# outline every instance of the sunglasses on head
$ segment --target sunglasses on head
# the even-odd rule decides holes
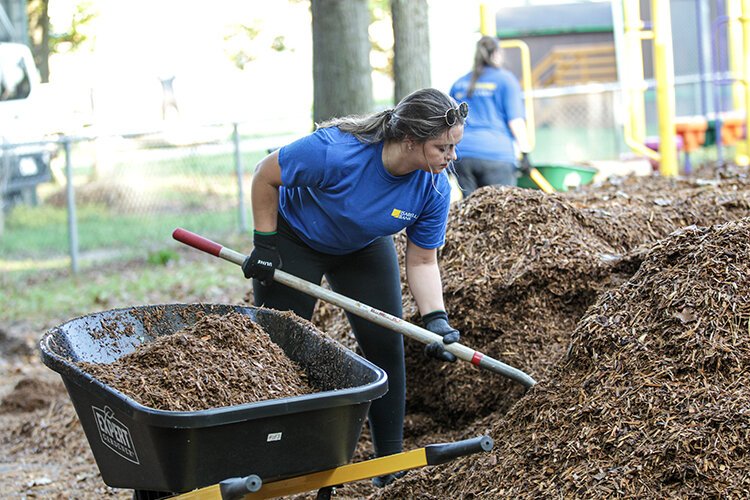
[[[454,108],[450,108],[445,112],[444,117],[447,125],[451,127],[455,125],[457,121],[459,116],[464,119],[468,116],[468,104],[465,102],[461,102],[458,106]]]

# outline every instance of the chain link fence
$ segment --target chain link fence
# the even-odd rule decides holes
[[[219,240],[228,235],[249,231],[252,227],[252,217],[247,202],[252,169],[268,150],[292,139],[288,137],[257,139],[241,137],[241,126],[233,124],[202,127],[198,129],[165,131],[124,136],[64,137],[43,144],[51,151],[50,182],[31,183],[24,188],[25,197],[10,196],[5,182],[2,223],[0,227],[0,264],[4,271],[33,271],[67,264],[74,271],[90,262],[121,258],[169,250],[174,244],[170,236],[175,227],[182,227]],[[2,149],[7,179],[9,158],[18,156],[17,152],[31,144],[5,144]]]
[[[564,87],[559,87],[533,90],[530,94],[533,100],[536,139],[533,154],[533,161],[538,164],[583,163],[594,161],[610,161],[634,156],[626,144],[623,133],[623,123],[629,118],[619,83],[603,83]],[[725,111],[731,108],[731,88],[706,81],[698,75],[686,75],[675,78],[675,112],[677,117],[710,116],[709,110],[718,109]],[[654,80],[647,80],[644,87],[644,104],[647,135],[656,138],[658,134],[658,113]],[[705,147],[693,155],[702,160],[714,160],[721,152],[714,147]],[[730,155],[732,148],[726,148]]]
[[[535,144],[532,156],[535,164],[561,164],[578,163],[590,160],[616,160],[626,151],[622,131],[621,118],[616,112],[621,108],[619,86],[615,84],[593,84],[570,87],[562,87],[536,90],[532,92],[534,108]]]

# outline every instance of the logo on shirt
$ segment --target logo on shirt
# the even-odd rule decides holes
[[[416,219],[417,215],[415,213],[403,211],[399,209],[394,208],[391,213],[391,216],[397,219],[408,221],[412,221],[412,220]]]
[[[496,90],[497,86],[497,84],[493,82],[477,82],[475,85],[475,89],[489,90],[492,91]]]

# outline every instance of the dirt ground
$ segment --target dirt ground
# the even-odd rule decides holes
[[[447,308],[455,326],[462,330],[462,343],[531,374],[539,384],[528,392],[515,382],[464,363],[442,364],[425,360],[421,345],[407,338],[407,409],[405,449],[489,434],[496,442],[493,452],[462,458],[444,466],[417,469],[387,488],[376,491],[367,480],[340,488],[338,498],[439,498],[662,497],[699,495],[736,497],[750,492],[744,436],[718,432],[729,444],[702,455],[709,438],[695,433],[703,426],[722,429],[731,421],[740,433],[748,427],[742,403],[732,410],[718,404],[726,396],[740,402],[749,400],[743,374],[747,367],[742,357],[750,341],[739,334],[750,335],[747,282],[741,262],[749,262],[750,183],[746,168],[705,168],[695,178],[670,180],[656,177],[614,179],[578,192],[545,195],[541,192],[507,188],[484,188],[452,209],[446,244],[440,254]],[[130,498],[133,491],[109,489],[102,481],[60,377],[41,363],[37,344],[44,331],[71,318],[34,318],[0,327],[0,490],[12,498]],[[340,311],[322,304],[313,319],[320,328],[350,348],[356,348]],[[143,298],[146,304],[206,302],[206,298],[181,289]],[[680,416],[661,409],[698,398],[715,409],[713,414],[685,405],[692,418],[679,428]],[[229,289],[211,297],[213,302],[238,303],[248,299]],[[366,425],[353,461],[366,460],[370,454]],[[181,251],[183,262],[199,265],[203,257],[189,250]],[[695,371],[701,374],[702,385],[675,384]],[[405,317],[416,322],[414,303],[405,292]],[[648,400],[642,387],[659,387],[661,397]],[[140,263],[121,264],[124,282]],[[719,481],[717,474],[737,464],[741,470]],[[686,332],[690,348],[670,342]],[[713,308],[733,310],[727,324]],[[723,381],[720,386],[705,378],[707,373],[717,373]],[[81,279],[101,273],[102,269],[87,269]],[[675,295],[686,296],[695,291],[689,304]],[[652,458],[661,454],[672,458],[661,462]],[[734,226],[716,226],[738,220]]]

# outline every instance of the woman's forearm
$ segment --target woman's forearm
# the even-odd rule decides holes
[[[442,282],[436,256],[437,249],[428,250],[420,248],[409,241],[407,245],[406,258],[406,272],[408,284],[421,315],[427,314],[434,311],[445,309],[442,291]]]
[[[530,146],[528,138],[528,133],[526,123],[523,118],[517,118],[509,121],[509,126],[514,137],[517,143],[521,153],[530,153]]]

